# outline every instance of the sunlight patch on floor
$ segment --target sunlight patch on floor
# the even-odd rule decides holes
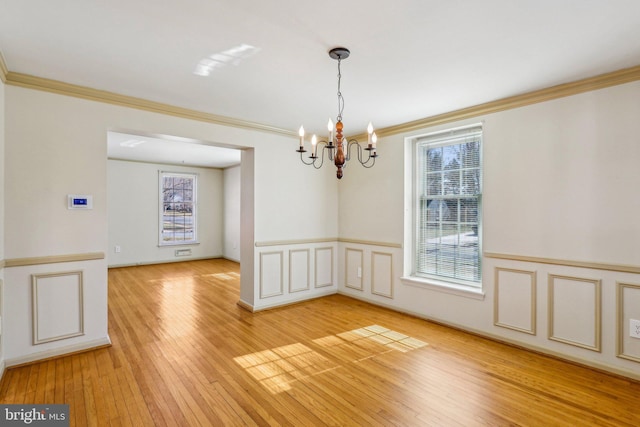
[[[291,389],[291,383],[304,378],[315,375],[334,369],[339,366],[301,343],[294,344],[254,353],[234,358],[235,362],[242,367],[254,378],[273,394]]]
[[[361,345],[365,343],[365,339],[382,345],[387,348],[403,352],[409,351],[427,346],[428,344],[415,338],[406,335],[389,329],[379,325],[373,325],[340,334],[337,335],[341,338],[352,343]]]
[[[216,273],[214,274],[209,274],[200,276],[203,277],[211,277],[220,280],[235,280],[238,278],[237,277],[230,274],[224,273]]]
[[[345,365],[333,362],[302,343],[293,344],[257,352],[234,358],[235,362],[274,395],[291,389],[293,383],[302,379],[324,373]],[[373,325],[353,330],[312,340],[312,343],[318,346],[335,357],[344,360],[345,364],[365,360],[378,355],[394,351],[406,352],[424,347],[429,345],[422,341],[378,325]]]

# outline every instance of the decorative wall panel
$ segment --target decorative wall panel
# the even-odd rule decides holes
[[[310,286],[310,253],[309,249],[289,250],[289,291],[290,293],[309,290]]]
[[[371,293],[389,298],[393,298],[393,261],[391,253],[374,252],[371,255],[371,262],[372,266],[371,281],[372,286]]]
[[[70,272],[60,272],[32,275],[32,316],[33,334],[32,341],[34,345],[84,335],[83,271],[72,271]]]
[[[315,248],[315,287],[318,288],[322,287],[333,286],[333,247]]]
[[[283,294],[283,251],[276,251],[274,252],[264,252],[260,253],[260,299],[281,295]]]
[[[346,287],[358,290],[363,290],[363,281],[362,277],[363,267],[363,250],[348,248],[345,251],[345,285]]]
[[[596,351],[601,351],[601,281],[597,280],[549,274],[548,291],[548,335],[549,339]]]
[[[494,325],[536,335],[536,275],[535,271],[529,271],[495,267],[495,274],[494,301]]]
[[[640,338],[636,337],[640,334],[640,284],[632,284],[617,282],[617,302],[616,307],[618,315],[617,324],[617,356],[629,360],[640,362]],[[631,336],[632,333],[637,336]]]

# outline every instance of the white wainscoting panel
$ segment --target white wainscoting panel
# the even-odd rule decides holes
[[[536,335],[536,272],[497,267],[495,267],[494,312],[494,325]]]
[[[601,280],[590,279],[549,274],[548,283],[548,339],[557,341],[596,351],[601,351]]]
[[[363,281],[362,277],[363,269],[363,250],[359,249],[347,248],[345,250],[345,287],[363,291]]]
[[[393,257],[391,253],[387,253],[372,251],[371,256],[371,287],[372,285],[371,293],[389,298],[393,298]]]
[[[310,253],[309,249],[297,249],[289,251],[289,292],[291,293],[308,290],[310,289]]]
[[[72,271],[70,272],[61,272],[32,275],[32,316],[33,334],[32,339],[33,345],[84,335],[84,310],[83,287],[83,271]]]
[[[276,251],[272,252],[260,252],[260,298],[267,298],[284,294],[283,293],[283,251]]]
[[[630,337],[631,319],[640,321],[640,284],[633,284],[617,282],[617,311],[618,315],[617,324],[617,356],[629,360],[640,362],[640,338]]]
[[[333,286],[333,276],[334,278],[333,269],[334,269],[333,262],[333,247],[315,248],[315,288]]]

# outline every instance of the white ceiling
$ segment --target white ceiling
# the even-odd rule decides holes
[[[337,115],[336,87],[337,63],[326,54],[331,47],[346,46],[352,55],[342,63],[342,92],[345,98],[344,121],[346,135],[362,133],[370,120],[378,129],[640,64],[640,0],[405,0],[381,1],[359,0],[277,0],[184,0],[180,1],[130,0],[91,1],[83,0],[0,0],[0,49],[10,72],[23,73],[296,131],[302,123],[308,132],[325,133],[326,120]],[[218,64],[207,78],[193,73],[201,59],[227,51],[245,43],[258,49],[236,64]]]
[[[116,159],[178,165],[217,168],[224,168],[240,164],[241,158],[240,150],[214,146],[198,141],[170,136],[154,136],[138,135],[116,132],[108,132],[108,158]]]

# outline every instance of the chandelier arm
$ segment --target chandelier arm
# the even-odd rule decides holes
[[[372,150],[368,149],[365,149],[369,152],[367,160],[363,162],[361,161],[362,166],[366,168],[371,168],[375,163],[376,158],[378,157],[377,153],[371,154]],[[373,162],[370,164],[369,166],[369,162]]]
[[[367,168],[371,168],[375,164],[375,160],[378,156],[377,153],[371,154],[373,150],[370,148],[365,148],[364,150],[358,141],[353,139],[348,142],[347,156],[347,160],[349,160],[351,156],[350,157],[351,145],[357,145],[357,151],[358,161],[363,167]],[[368,156],[366,160],[363,161],[363,150],[368,152]],[[372,163],[369,165],[370,161]]]
[[[300,159],[304,165],[313,165],[315,169],[319,169],[323,166],[324,160],[324,155],[325,151],[329,151],[328,152],[327,156],[330,161],[333,161],[334,157],[333,151],[335,147],[328,143],[327,141],[322,140],[317,142],[317,146],[316,153],[320,150],[318,146],[322,145],[321,151],[320,155],[312,156],[307,157],[312,161],[305,161],[303,154],[308,150],[295,150],[300,153]],[[320,159],[320,163],[318,165],[318,159]]]
[[[367,166],[372,157],[371,155],[371,151],[370,149],[366,149],[366,150],[368,153],[368,157],[366,161],[363,161],[361,157],[358,159],[361,165],[366,168],[370,167],[372,166]],[[375,161],[375,156],[374,158],[374,163]]]
[[[358,151],[357,154],[359,159],[360,157],[360,147],[357,141],[353,139],[347,142],[346,155],[346,161],[350,161],[351,159],[351,149],[354,144],[358,147]]]
[[[321,168],[324,162],[325,155],[324,157],[324,155],[327,144],[327,142],[325,141],[320,141],[316,144],[319,145],[317,146],[322,145],[322,150],[321,155],[316,158],[313,163],[314,168],[319,169]],[[321,158],[320,164],[317,167],[316,165],[316,161],[318,157]]]
[[[361,162],[361,165],[365,168],[371,168],[375,165],[376,155],[375,157],[370,155],[366,162]],[[368,164],[371,159],[373,159],[372,163],[370,164]]]
[[[303,164],[308,165],[310,165],[314,164],[315,160],[314,158],[311,162],[307,162],[304,160],[303,153],[307,151],[306,150],[304,151],[297,150],[299,153],[300,151],[300,158]]]
[[[363,163],[362,156],[363,158],[362,153],[363,149],[359,142],[357,140],[353,139],[349,141],[348,158],[349,160],[351,156],[350,157],[351,146],[355,145],[357,148],[357,154],[358,162],[364,166],[370,160],[371,156],[370,151],[369,152],[369,158],[365,161]]]

